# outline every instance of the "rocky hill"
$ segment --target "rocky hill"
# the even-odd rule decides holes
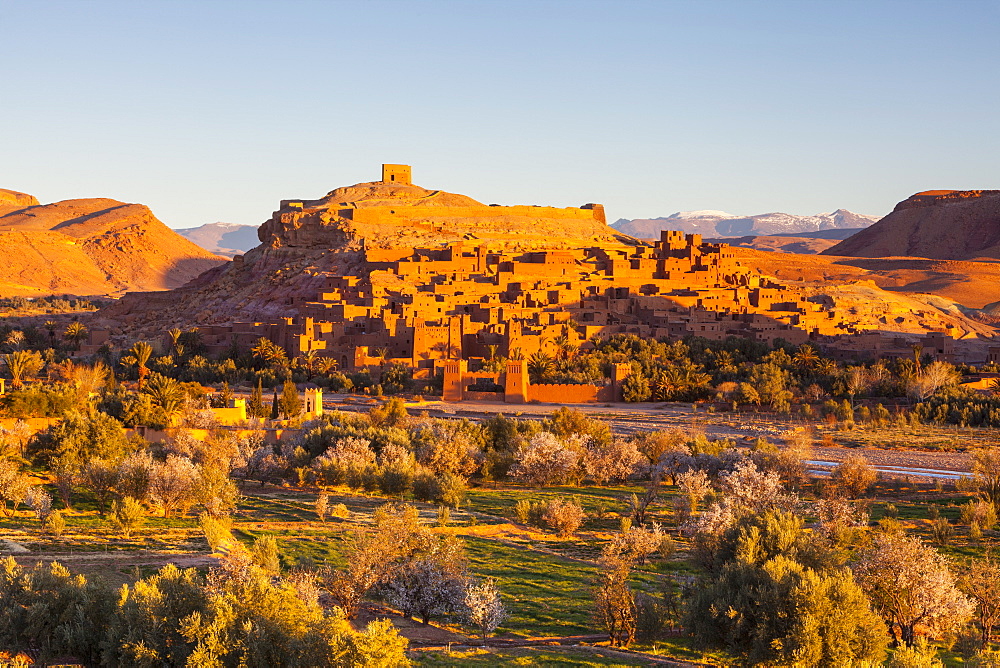
[[[753,236],[763,236],[783,234],[789,235],[828,230],[865,228],[877,221],[879,217],[857,214],[841,208],[831,213],[825,213],[809,216],[802,216],[777,212],[748,216],[740,216],[714,210],[679,212],[663,217],[650,219],[618,220],[612,225],[616,230],[635,237],[645,239],[658,238],[661,230],[678,230],[718,238]]]
[[[0,276],[0,295],[76,294],[81,295],[117,294],[130,290],[165,290],[181,286],[205,271],[224,263],[224,259],[210,253],[178,235],[158,220],[146,206],[102,198],[69,200],[42,205],[32,196],[10,191],[0,191],[0,253],[4,258],[4,271]]]
[[[257,226],[219,222],[206,224],[193,228],[175,229],[177,233],[212,253],[230,258],[237,254],[241,254],[255,247],[260,243],[257,233]]]
[[[891,213],[874,225],[827,250],[824,254],[859,257],[920,257],[924,258],[966,260],[981,258],[1000,258],[1000,190],[971,190],[965,191],[935,190],[917,193],[898,204]]]
[[[285,199],[257,231],[260,244],[232,262],[204,274],[191,284],[164,297],[170,305],[151,295],[132,295],[99,314],[112,327],[147,332],[170,326],[229,322],[235,320],[260,320],[295,315],[299,304],[314,297],[332,277],[366,274],[371,271],[364,254],[378,248],[390,254],[400,249],[441,247],[454,242],[524,251],[601,246],[633,246],[639,242],[607,226],[601,205],[590,204],[577,208],[484,205],[467,196],[422,188],[408,183],[370,182],[336,189],[317,199]]]
[[[263,245],[275,248],[358,248],[363,240],[367,248],[398,248],[461,240],[524,249],[544,249],[579,244],[618,243],[628,238],[607,226],[602,205],[590,204],[578,208],[484,205],[467,196],[400,183],[370,182],[335,189],[318,200],[282,200],[280,209],[258,228],[258,236]]]

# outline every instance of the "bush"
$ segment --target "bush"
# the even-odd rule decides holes
[[[569,537],[577,531],[585,518],[585,514],[581,506],[576,500],[559,498],[551,500],[546,506],[543,515],[543,521],[561,537]]]
[[[350,512],[346,505],[342,503],[338,503],[331,507],[329,512],[331,516],[340,519],[348,519],[350,516]]]
[[[280,570],[279,550],[275,536],[265,535],[256,539],[250,551],[254,562],[265,572],[271,575],[277,575]]]
[[[438,478],[438,493],[434,501],[438,502],[447,506],[458,508],[465,499],[467,491],[467,485],[465,479],[458,475],[446,473]]]
[[[862,456],[850,456],[833,469],[830,478],[831,484],[835,490],[849,498],[857,498],[864,494],[877,479],[877,470]]]
[[[436,477],[429,470],[423,469],[414,474],[412,489],[414,498],[419,501],[429,502],[433,502],[436,498],[438,494],[438,482]]]
[[[382,493],[388,496],[402,496],[414,490],[414,476],[412,471],[412,467],[398,464],[393,464],[382,467],[380,471],[378,479],[378,486]]]
[[[525,499],[519,499],[515,505],[514,510],[516,520],[523,524],[528,524],[532,507],[532,501]]]
[[[140,502],[131,497],[126,497],[121,501],[116,501],[112,503],[111,521],[113,525],[123,533],[125,538],[129,539],[133,530],[139,527],[144,523],[146,514],[145,510]]]
[[[208,513],[201,513],[200,518],[200,526],[208,544],[210,550],[214,553],[218,552],[221,545],[227,541],[232,541],[231,526],[231,522],[228,518],[224,519],[215,518]]]
[[[971,500],[961,507],[961,517],[962,523],[970,526],[974,523],[978,525],[980,529],[990,530],[997,522],[997,513],[993,504],[987,501],[979,500]]]
[[[647,642],[662,638],[668,630],[672,628],[676,619],[675,611],[670,608],[661,600],[646,594],[640,594],[635,597],[636,609],[636,635],[639,640]]]
[[[325,522],[329,509],[329,495],[325,492],[321,492],[317,497],[314,503],[314,508],[318,518],[321,522]]]
[[[53,511],[48,517],[44,525],[47,531],[57,538],[61,537],[61,536],[65,530],[66,524],[62,511]]]
[[[447,505],[443,505],[438,508],[437,519],[437,526],[442,527],[446,527],[450,522],[450,509]]]
[[[461,476],[445,473],[440,476],[434,476],[430,471],[424,470],[415,476],[413,486],[414,499],[430,503],[438,503],[458,508],[465,498],[467,490],[467,483]]]
[[[945,546],[954,535],[954,529],[947,518],[939,517],[932,521],[931,529],[934,542],[940,546]]]

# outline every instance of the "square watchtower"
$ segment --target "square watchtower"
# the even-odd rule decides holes
[[[382,183],[392,183],[412,185],[411,172],[411,168],[409,165],[395,164],[382,164]]]

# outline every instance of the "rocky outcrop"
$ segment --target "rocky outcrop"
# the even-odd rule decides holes
[[[0,215],[19,209],[32,206],[36,206],[40,203],[34,196],[12,190],[0,189]]]
[[[577,208],[485,205],[467,196],[400,183],[370,182],[336,189],[318,200],[283,200],[279,209],[258,230],[259,239],[266,247],[358,249],[362,239],[367,248],[403,248],[450,241],[465,241],[526,249],[557,248],[584,242],[595,244],[623,241],[625,237],[606,225],[602,205],[590,204]]]
[[[898,204],[890,214],[874,225],[825,251],[829,255],[861,257],[894,257],[903,256],[939,259],[953,259],[1000,258],[1000,190],[935,190],[917,193]]]
[[[157,307],[144,295],[130,295],[100,314],[116,327],[126,326],[133,331],[150,331],[175,324],[207,324],[246,320],[264,320],[295,315],[303,302],[313,298],[333,276],[367,276],[372,268],[365,262],[366,251],[376,249],[433,248],[460,241],[471,247],[482,244],[490,248],[523,251],[576,248],[611,245],[620,248],[637,244],[636,239],[620,234],[606,224],[602,205],[589,204],[576,208],[485,205],[469,197],[405,183],[373,182],[338,188],[320,198],[283,200],[276,212],[258,228],[259,245],[227,265],[209,271],[185,287],[171,293],[169,310]]]
[[[0,214],[0,253],[5,258],[4,271],[0,278],[0,295],[76,294],[81,295],[117,294],[130,290],[165,290],[181,286],[208,269],[223,264],[225,260],[210,253],[181,237],[160,222],[146,206],[102,198],[71,200],[42,205],[30,196],[3,191],[3,201],[31,204],[13,205]]]

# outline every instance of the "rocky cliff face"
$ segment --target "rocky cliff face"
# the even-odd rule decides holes
[[[890,214],[874,225],[825,251],[829,255],[861,257],[887,257],[906,256],[939,259],[951,259],[1000,258],[1000,190],[976,190],[962,191],[936,190],[918,193],[899,203]]]
[[[81,295],[115,294],[130,290],[165,290],[181,286],[208,269],[222,264],[226,261],[182,238],[159,221],[146,206],[107,199],[79,199],[41,205],[34,197],[10,191],[0,192],[0,248],[5,265],[0,280],[0,295],[76,294]]]

